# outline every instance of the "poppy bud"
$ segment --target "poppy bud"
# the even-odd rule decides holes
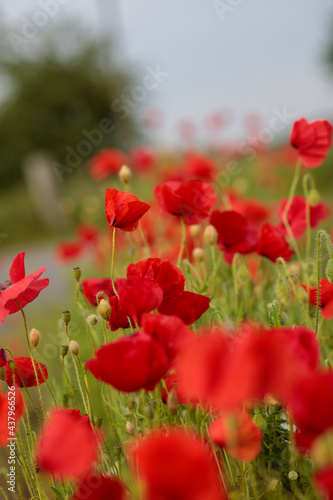
[[[71,352],[73,354],[77,356],[79,353],[79,345],[76,341],[72,340],[71,340],[69,345],[69,349]]]
[[[75,279],[79,282],[81,277],[81,271],[80,267],[74,267],[73,270],[73,274]]]
[[[249,273],[248,269],[245,264],[241,264],[238,270],[237,271],[237,276],[238,280],[241,284],[245,284],[248,281],[249,277]]]
[[[290,300],[290,288],[286,280],[282,278],[279,278],[276,283],[275,286],[275,293],[278,299],[284,304],[289,304]]]
[[[62,312],[62,318],[65,324],[68,324],[69,323],[71,319],[71,315],[70,311],[66,310]]]
[[[123,165],[119,171],[119,177],[122,183],[126,185],[130,182],[132,176],[132,172],[130,168],[126,165]]]
[[[109,319],[111,315],[111,307],[109,303],[104,299],[102,299],[99,303],[98,307],[98,311],[101,316],[106,320],[110,320]]]
[[[189,226],[189,230],[192,237],[198,237],[201,231],[201,226],[198,224],[194,224]]]
[[[311,189],[308,196],[308,199],[311,206],[317,206],[320,200],[320,196],[319,192],[315,189]]]
[[[100,416],[95,416],[94,419],[94,423],[96,427],[101,427],[103,418]]]
[[[201,248],[198,247],[193,249],[192,254],[193,259],[197,262],[203,262],[204,258],[204,250]]]
[[[34,328],[33,328],[30,333],[30,343],[31,343],[33,347],[37,347],[38,344],[40,339],[40,332]]]
[[[62,345],[60,351],[60,353],[63,358],[67,355],[68,351],[68,346],[66,345]]]
[[[332,283],[333,283],[333,258],[330,258],[327,263],[326,268],[326,276],[329,282]]]
[[[258,428],[262,430],[265,430],[266,426],[266,421],[262,415],[258,413],[259,414],[255,414],[253,418],[253,421]]]
[[[167,401],[167,405],[169,410],[171,414],[176,414],[178,409],[179,403],[178,396],[177,398],[177,393],[175,389],[171,389],[170,393],[168,394]]]
[[[207,226],[204,232],[204,239],[207,245],[213,245],[216,243],[217,239],[217,232],[214,226],[210,225],[208,226]]]
[[[303,304],[307,304],[308,302],[308,294],[304,288],[300,287],[298,290],[297,294],[299,302]]]
[[[1,381],[5,381],[6,377],[6,370],[4,366],[0,367],[0,379]]]
[[[9,360],[7,364],[8,368],[13,372],[15,368],[15,362],[13,360]]]
[[[295,471],[290,471],[288,474],[288,478],[293,481],[297,480],[298,478],[298,473]]]
[[[309,283],[310,287],[313,287],[317,285],[317,275],[315,274],[311,274],[309,277]]]
[[[96,315],[92,314],[87,317],[87,321],[90,326],[94,326],[96,325],[98,321],[98,317]]]
[[[273,491],[277,488],[276,487],[279,482],[277,479],[272,479],[274,480],[271,480],[267,486],[266,491],[267,492],[275,492]]]
[[[135,430],[134,425],[130,422],[126,422],[126,430],[128,434],[133,435],[134,435]]]

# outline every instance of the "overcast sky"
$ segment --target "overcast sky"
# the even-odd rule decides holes
[[[149,100],[144,104],[159,107],[165,119],[161,135],[164,142],[174,142],[176,138],[176,124],[183,119],[189,119],[200,127],[206,116],[221,109],[231,109],[233,114],[233,123],[226,135],[238,137],[244,134],[244,115],[255,112],[262,116],[263,126],[268,124],[274,110],[286,107],[289,113],[311,119],[327,117],[333,118],[333,78],[329,74],[323,58],[333,24],[333,0],[220,0],[220,10],[214,6],[214,0],[120,0],[116,3],[111,0],[48,0],[63,3],[51,22],[59,22],[66,17],[79,17],[96,35],[102,30],[117,33],[119,58],[131,67],[141,69],[139,74],[141,78],[146,74],[145,67],[158,67],[169,75],[163,78],[156,89],[149,92]],[[30,19],[41,9],[40,5],[47,0],[0,0],[0,5],[5,19],[16,26],[18,34],[25,15]],[[39,31],[49,29],[48,24]],[[227,10],[223,13],[223,4]]]

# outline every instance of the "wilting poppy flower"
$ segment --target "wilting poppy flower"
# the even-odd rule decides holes
[[[195,435],[176,428],[164,431],[158,430],[134,442],[129,450],[130,460],[132,467],[143,487],[143,500],[154,500],[158,499],[169,500],[221,500],[226,498],[218,476],[218,472],[208,447]]]
[[[333,370],[323,372],[318,372],[301,380],[298,384],[295,384],[293,392],[289,396],[288,401],[294,422],[297,427],[295,435],[296,444],[300,451],[308,451],[318,436],[328,430],[333,430]]]
[[[121,192],[115,189],[106,189],[105,200],[105,204],[106,216],[109,223],[110,227],[115,227],[128,232],[137,229],[139,220],[149,209],[151,207],[147,204],[139,200],[135,196],[125,192]]]
[[[316,472],[314,476],[314,481],[319,490],[325,495],[325,500],[333,500],[333,465],[328,466]]]
[[[0,446],[7,446],[12,438],[14,438],[19,425],[19,421],[24,413],[24,402],[21,390],[17,386],[14,391],[9,391],[5,394],[3,394],[0,388]],[[12,411],[11,408],[15,408]]]
[[[102,439],[101,434],[94,430],[89,420],[88,415],[81,416],[80,410],[54,410],[49,414],[49,419],[43,428],[36,447],[36,456],[39,467],[46,473],[65,479],[71,480],[86,476],[98,458],[99,446]]]
[[[91,176],[98,181],[100,181],[113,174],[117,174],[122,166],[127,163],[126,156],[120,151],[116,149],[105,149],[98,152],[91,161],[90,164],[91,165],[90,172]]]
[[[44,267],[25,277],[25,267],[24,263],[25,253],[24,251],[18,254],[13,260],[9,272],[10,281],[0,284],[0,321],[8,314],[12,314],[20,310],[19,303],[22,308],[37,298],[40,292],[49,285],[49,279],[39,279],[40,275],[47,269]],[[7,314],[5,314],[5,310],[8,310]],[[1,312],[3,310],[3,315]]]
[[[242,215],[234,211],[226,211],[222,212],[218,211],[214,211],[210,218],[210,224],[214,226],[218,234],[218,240],[217,240],[219,247],[224,253],[224,257],[227,263],[231,264],[235,253],[246,254],[254,251],[256,248],[258,240],[258,233],[256,229],[252,227],[247,219]]]
[[[169,361],[165,349],[150,336],[144,333],[136,333],[130,336],[123,337],[113,342],[100,347],[95,353],[96,357],[91,359],[86,363],[86,367],[97,379],[107,383],[119,390],[125,392],[134,392],[143,388],[147,390],[153,390],[156,385],[166,373],[169,367]]]
[[[319,306],[321,310],[321,314],[325,319],[329,319],[333,318],[333,284],[329,282],[328,278],[321,278],[320,281],[319,292],[320,290],[319,301]],[[316,306],[317,304],[317,289],[318,291],[317,285],[312,288],[308,288],[306,285],[302,285],[303,288],[308,291],[309,295],[309,301],[311,305]]]
[[[6,365],[7,361],[7,355],[5,349],[1,348],[0,351],[0,367],[2,367]]]
[[[159,314],[145,314],[142,318],[142,326],[144,333],[148,334],[157,342],[162,345],[167,355],[168,359],[172,362],[181,348],[195,337],[194,332],[187,327],[179,317],[175,316],[166,316]]]
[[[189,401],[187,397],[180,391],[178,385],[178,381],[176,373],[170,373],[172,374],[168,374],[164,381],[168,391],[163,387],[161,394],[162,403],[167,404],[168,394],[169,393],[170,393],[172,389],[176,390],[177,397],[179,404],[188,403]]]
[[[141,325],[141,317],[143,313],[150,312],[160,306],[163,300],[163,292],[160,286],[155,282],[149,279],[138,277],[134,277],[127,280],[126,279],[118,278],[116,282],[116,287],[119,297],[118,306],[119,304],[119,310],[134,320],[135,323]]]
[[[254,423],[251,417],[240,410],[233,413],[223,413],[209,426],[208,431],[212,441],[220,447],[225,448],[228,453],[238,459],[244,461],[252,461],[261,451],[262,432]]]
[[[331,145],[332,139],[332,125],[326,120],[317,120],[310,123],[303,117],[294,123],[290,139],[291,145],[298,150],[299,156],[305,166],[310,167],[318,167],[324,160]]]
[[[276,262],[279,257],[282,257],[285,261],[289,261],[294,254],[294,251],[292,251],[288,243],[285,239],[279,228],[274,226],[269,223],[265,223],[262,227],[260,236],[258,242],[257,250],[258,254],[267,258],[273,262]]]
[[[164,300],[158,310],[161,314],[178,316],[187,325],[191,325],[196,321],[208,310],[211,299],[203,295],[187,291],[183,291],[182,295],[168,298]]]
[[[160,207],[163,212],[183,217],[185,224],[196,224],[201,220],[209,216],[212,206],[218,201],[213,187],[199,180],[192,180],[184,183],[175,181],[166,182],[155,187],[154,194]]]
[[[37,382],[34,368],[35,366],[39,384],[44,383],[48,378],[48,372],[46,366],[40,362],[41,370],[38,363],[35,359],[33,367],[32,361],[30,357],[15,357],[14,360],[16,364],[17,368],[15,367],[14,371],[15,379],[15,384],[20,387],[30,387],[37,386]],[[6,382],[9,386],[13,386],[13,374],[11,370],[8,366],[9,359],[5,367],[6,371]]]
[[[150,258],[134,264],[129,265],[127,269],[127,279],[137,276],[152,280],[162,288],[164,299],[174,296],[181,295],[184,290],[185,282],[185,278],[182,272],[176,267],[174,263],[166,259]]]
[[[296,239],[302,236],[306,229],[306,201],[304,197],[300,196],[294,196],[290,207],[288,211],[287,218],[288,222],[293,234]],[[324,220],[329,214],[328,210],[323,203],[319,203],[315,206],[310,206],[310,227],[315,228],[321,220]],[[282,221],[282,216],[288,199],[283,199],[280,203],[278,211],[278,214],[281,220],[279,228],[284,235],[288,235],[286,229]]]
[[[82,288],[83,293],[88,302],[92,305],[96,307],[97,303],[96,296],[98,292],[103,292],[109,297],[115,296],[110,278],[89,278],[81,282]]]
[[[78,486],[75,491],[74,495],[70,500],[102,500],[106,499],[115,500],[127,500],[128,498],[124,485],[117,479],[113,477],[94,474],[89,474]]]

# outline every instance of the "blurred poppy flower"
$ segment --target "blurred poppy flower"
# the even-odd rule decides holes
[[[135,473],[144,486],[144,492],[143,500],[154,500],[158,499],[169,500],[221,500],[226,498],[218,476],[217,468],[207,445],[203,444],[201,438],[177,428],[172,428],[167,430],[157,430],[144,437],[133,442],[129,449],[130,462]]]
[[[94,156],[90,162],[90,175],[97,181],[101,181],[110,175],[117,174],[122,166],[127,163],[127,159],[125,155],[120,151],[116,149],[105,149],[100,151]]]
[[[323,162],[332,143],[332,125],[326,120],[317,120],[310,123],[303,117],[294,123],[290,139],[291,145],[298,150],[299,157],[305,166],[310,167],[318,167]]]
[[[79,483],[71,500],[102,500],[106,499],[119,500],[128,500],[127,493],[123,484],[117,479],[113,477],[94,474],[89,474],[84,480]]]
[[[271,210],[262,202],[254,198],[242,198],[239,194],[234,191],[231,191],[227,194],[232,210],[246,217],[251,224],[256,227],[261,226],[267,220],[270,215]]]
[[[155,282],[149,279],[138,277],[133,277],[127,280],[120,278],[117,279],[116,286],[119,298],[118,304],[119,310],[131,318],[136,324],[141,325],[141,317],[143,313],[147,313],[159,307],[163,300],[163,292],[160,286]]]
[[[56,259],[62,263],[66,263],[74,260],[82,256],[84,249],[84,245],[82,241],[65,241],[58,244],[56,250]]]
[[[18,386],[17,388],[16,386],[15,391],[11,391],[3,394],[0,388],[0,446],[7,446],[12,438],[13,439],[19,426],[18,422],[24,414],[25,409],[24,406],[24,402],[22,393]],[[14,406],[14,410],[9,409]]]
[[[246,254],[255,251],[258,240],[258,231],[250,225],[249,221],[242,215],[232,210],[233,211],[214,211],[210,218],[210,224],[214,226],[218,234],[218,240],[217,240],[219,247],[224,253],[224,258],[228,264],[232,264],[233,258],[235,253]]]
[[[167,259],[153,258],[148,258],[150,259],[143,260],[135,264],[129,265],[127,269],[127,279],[137,276],[152,280],[162,288],[164,299],[174,296],[181,295],[184,289],[185,283],[185,278],[182,272],[176,267],[174,263]]]
[[[128,232],[137,229],[139,219],[149,210],[150,206],[147,204],[139,200],[135,196],[125,192],[120,192],[115,189],[106,189],[105,200],[105,204],[106,216],[109,223],[110,227],[115,227]]]
[[[119,302],[119,296],[114,296],[109,298],[109,303],[111,307],[111,314],[109,320],[109,324],[111,331],[115,331],[121,328],[125,329],[130,327],[129,319],[130,319],[132,326],[134,322],[133,318],[129,318],[127,314],[126,314],[120,309]]]
[[[168,374],[164,380],[167,390],[163,387],[162,389],[161,396],[162,402],[167,405],[168,393],[170,393],[172,389],[176,390],[177,397],[179,404],[188,403],[189,401],[187,397],[179,390],[177,374],[175,373],[170,373],[172,374]]]
[[[153,390],[157,384],[166,373],[169,367],[169,361],[165,349],[150,336],[144,333],[136,333],[130,336],[123,337],[113,342],[100,347],[95,353],[95,358],[90,359],[86,364],[86,368],[93,374],[95,378],[111,385],[117,389],[124,392],[135,392],[141,389],[149,390]]]
[[[39,293],[49,285],[49,279],[38,279],[46,269],[45,267],[40,268],[39,270],[25,277],[25,267],[24,263],[25,253],[24,251],[18,254],[13,260],[9,272],[10,280],[0,285],[0,321],[1,323],[7,314],[12,314],[20,310],[19,304],[23,308],[38,297]]]
[[[96,307],[97,303],[96,296],[98,292],[103,292],[109,297],[115,296],[110,278],[89,278],[81,282],[82,287],[82,291],[86,299],[91,305]]]
[[[131,150],[130,154],[131,162],[135,171],[142,172],[149,172],[154,165],[155,161],[155,155],[153,151],[149,148],[144,146],[141,146]]]
[[[98,239],[98,236],[99,232],[97,228],[92,225],[86,224],[81,224],[76,228],[76,232],[80,240],[81,241],[85,244],[96,244]]]
[[[302,236],[306,230],[306,201],[304,197],[300,196],[294,196],[290,207],[288,211],[287,218],[290,227],[296,239]],[[321,202],[314,206],[310,206],[310,224],[311,228],[317,227],[319,222],[325,219],[329,214],[327,207]],[[288,200],[284,199],[279,203],[278,214],[281,221],[278,227],[283,234],[288,235],[282,220],[282,215]]]
[[[262,432],[254,423],[251,417],[240,410],[233,413],[222,413],[214,422],[209,425],[208,432],[210,437],[214,443],[223,448],[232,456],[243,461],[252,461],[261,451]]]
[[[92,468],[98,457],[99,447],[102,437],[100,433],[93,429],[87,414],[81,417],[80,410],[72,410],[62,409],[52,411],[46,424],[43,428],[36,447],[36,456],[39,467],[46,473],[63,479],[74,480],[85,476]]]
[[[319,306],[321,310],[321,314],[325,319],[329,319],[333,318],[333,284],[329,282],[328,278],[321,278],[320,281],[320,285],[319,289],[320,291],[319,302]],[[312,288],[308,288],[306,285],[302,285],[303,288],[308,291],[309,295],[309,301],[311,305],[316,306],[317,304],[317,289],[318,291],[317,285]]]
[[[325,497],[326,500],[333,500],[333,464],[327,467],[316,472],[314,476],[314,481],[317,487],[322,493]]]
[[[208,217],[212,207],[217,201],[216,195],[213,187],[199,180],[192,180],[184,183],[175,181],[166,182],[155,187],[153,192],[162,211],[170,214],[183,217],[185,224],[197,224],[199,221]]]
[[[39,384],[44,383],[48,378],[48,372],[46,367],[44,364],[40,363],[41,370],[36,360],[34,360],[34,366],[30,357],[15,357],[14,360],[17,366],[14,370],[15,384],[20,387],[30,387],[37,386],[37,381],[36,379],[34,367],[35,366]],[[8,366],[9,359],[5,367],[6,371],[6,382],[9,386],[13,386],[13,374],[11,370]]]
[[[282,257],[285,261],[289,261],[294,254],[294,251],[290,248],[289,244],[285,239],[282,233],[279,228],[274,226],[269,223],[265,223],[262,227],[260,236],[258,241],[257,250],[258,254],[267,258],[273,262],[276,262],[279,257]]]
[[[217,171],[217,167],[214,161],[210,158],[206,156],[202,155],[198,153],[190,153],[185,159],[182,168],[185,172],[186,177],[191,179],[196,178],[200,179],[204,181],[211,181],[215,178]]]
[[[167,298],[163,302],[158,309],[158,312],[165,315],[171,315],[178,316],[187,325],[191,325],[196,321],[208,310],[211,299],[203,295],[187,291],[184,291],[181,295]]]

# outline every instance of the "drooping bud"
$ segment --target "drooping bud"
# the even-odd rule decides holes
[[[330,258],[327,263],[326,268],[326,276],[329,282],[332,283],[333,283],[333,258]]]
[[[60,353],[62,358],[63,358],[67,355],[68,351],[68,346],[66,345],[62,345],[60,349]]]
[[[317,206],[320,200],[320,195],[316,188],[315,190],[314,188],[310,190],[308,197],[309,202],[311,206]]]
[[[189,231],[192,237],[198,237],[201,231],[201,226],[198,224],[194,224],[189,226]]]
[[[290,471],[288,474],[288,478],[293,481],[297,480],[298,478],[298,473],[295,471]]]
[[[98,306],[98,311],[102,318],[106,319],[104,320],[109,320],[109,319],[111,315],[111,307],[109,303],[109,302],[104,299],[101,299]]]
[[[13,360],[9,360],[7,364],[8,367],[13,373],[15,369],[15,362]]]
[[[73,268],[73,272],[74,278],[75,278],[77,282],[79,282],[81,277],[81,268],[79,267],[75,267]]]
[[[126,430],[128,434],[133,435],[134,435],[135,431],[134,425],[131,422],[127,421],[126,424]]]
[[[77,356],[79,353],[79,349],[80,351],[79,345],[76,341],[72,340],[71,340],[69,345],[69,349],[71,352],[73,354]]]
[[[245,284],[248,280],[250,276],[247,266],[243,263],[242,263],[238,269],[237,272],[237,277],[238,281],[242,284]]]
[[[176,414],[178,409],[179,403],[179,402],[176,390],[173,387],[169,393],[167,399],[167,405],[169,410],[171,414]]]
[[[284,304],[289,304],[291,294],[289,285],[285,279],[281,278],[279,278],[276,283],[275,286],[275,293],[278,299]]]
[[[62,318],[65,324],[68,324],[69,323],[71,319],[71,315],[70,311],[66,310],[62,312]]]
[[[92,314],[87,317],[87,321],[90,326],[94,326],[96,325],[98,321],[98,317],[96,315]]]
[[[310,287],[313,287],[317,285],[317,275],[315,274],[311,274],[309,277],[309,283]]]
[[[103,418],[101,417],[103,416],[95,416],[94,419],[94,425],[97,427],[101,427]]]
[[[194,260],[194,261],[199,262],[203,262],[204,260],[204,251],[202,248],[198,247],[196,248],[194,248],[192,252],[192,256]]]
[[[214,226],[210,225],[206,227],[204,233],[204,239],[207,245],[213,245],[216,243],[217,239],[217,232]]]
[[[297,294],[299,302],[303,304],[307,304],[309,299],[308,294],[304,288],[303,287],[299,287]]]
[[[33,328],[30,333],[30,343],[31,343],[33,347],[37,347],[38,344],[40,339],[40,332],[34,328]]]
[[[130,168],[126,165],[123,165],[119,171],[119,177],[122,183],[126,185],[130,182],[132,176],[132,172]]]

